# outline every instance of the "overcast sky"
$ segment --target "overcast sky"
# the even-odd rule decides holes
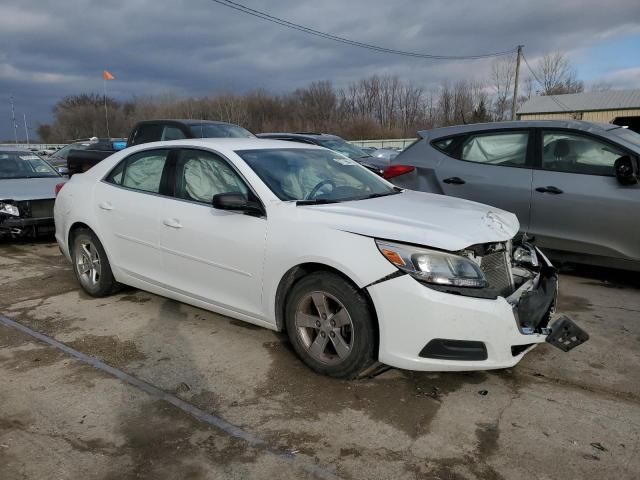
[[[382,54],[328,41],[275,25],[205,0],[3,0],[0,9],[0,139],[13,139],[9,95],[13,94],[20,127],[19,136],[24,137],[23,112],[34,131],[37,125],[51,120],[51,108],[63,95],[102,91],[102,69],[108,69],[117,78],[108,85],[110,94],[120,99],[169,92],[181,95],[204,95],[219,92],[241,92],[257,88],[280,92],[303,86],[314,80],[332,80],[337,87],[372,74],[394,74],[426,88],[437,87],[444,79],[483,78],[489,70],[491,60],[463,61],[425,60]],[[236,0],[248,6],[312,28],[359,41],[402,50],[445,55],[468,55],[509,49],[523,43],[530,63],[547,51],[559,49],[566,52],[587,85],[603,81],[619,89],[640,88],[640,0],[482,0],[322,0]]]

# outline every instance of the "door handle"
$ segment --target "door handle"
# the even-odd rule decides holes
[[[563,192],[562,190],[554,186],[548,186],[544,187],[540,187],[536,188],[536,192],[547,193],[558,194],[562,194]]]
[[[106,201],[108,202],[103,202],[99,203],[99,208],[108,211],[113,210],[113,206],[111,203],[111,202]]]
[[[466,183],[464,180],[458,177],[449,177],[451,178],[444,179],[443,182],[449,184],[461,185]]]
[[[171,228],[178,229],[183,228],[183,226],[178,219],[164,219],[163,222],[164,225]]]

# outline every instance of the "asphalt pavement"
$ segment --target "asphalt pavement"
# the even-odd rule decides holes
[[[312,478],[379,479],[640,479],[640,275],[600,269],[563,269],[559,310],[570,315],[592,335],[590,341],[567,354],[544,344],[533,350],[516,368],[491,372],[437,374],[391,370],[375,378],[349,382],[320,377],[301,365],[283,335],[131,288],[108,298],[96,299],[84,295],[54,242],[0,243],[0,321],[0,479],[289,479]]]

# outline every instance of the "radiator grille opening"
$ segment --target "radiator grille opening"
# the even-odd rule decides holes
[[[491,253],[484,256],[481,261],[480,267],[491,288],[495,289],[501,296],[508,296],[514,291],[513,281],[506,251],[499,252]]]
[[[42,200],[31,200],[27,202],[21,202],[22,210],[26,210],[27,215],[31,218],[49,218],[53,217],[54,199],[44,199]]]

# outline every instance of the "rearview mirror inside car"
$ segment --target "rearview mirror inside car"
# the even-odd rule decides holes
[[[639,170],[638,164],[638,160],[627,155],[620,157],[615,161],[614,166],[616,176],[619,182],[624,185],[630,185],[638,183]]]
[[[249,214],[260,215],[264,213],[263,208],[259,202],[242,193],[228,192],[230,193],[223,193],[214,195],[212,201],[212,205],[215,209],[244,212]]]

